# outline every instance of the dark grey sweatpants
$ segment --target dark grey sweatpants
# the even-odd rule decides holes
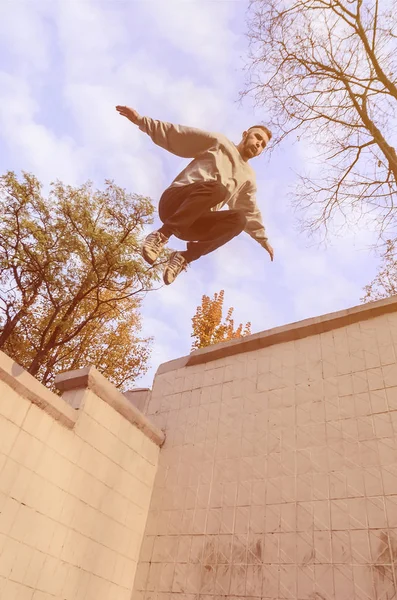
[[[228,242],[244,230],[246,223],[246,218],[243,212],[238,210],[216,211],[211,211],[211,208],[222,202],[226,195],[227,191],[223,185],[213,181],[203,181],[184,186],[174,187],[169,188],[162,194],[159,205],[159,216],[163,224],[160,231],[168,237],[174,235],[181,240],[188,241],[185,257],[188,262],[195,260],[201,256],[209,253]]]

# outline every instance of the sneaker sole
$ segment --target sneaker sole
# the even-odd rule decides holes
[[[182,269],[171,281],[167,281],[166,278],[167,266],[163,272],[163,281],[165,285],[169,285],[173,283],[175,280],[185,269]],[[173,255],[174,253],[173,253],[170,258],[171,259]]]

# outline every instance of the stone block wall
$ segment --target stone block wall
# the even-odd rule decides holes
[[[0,352],[0,598],[6,600],[130,600],[141,543],[158,462],[159,447],[164,435],[154,427],[108,382],[94,369],[73,372],[59,378],[58,386],[64,391],[63,399],[46,389],[5,355]]]
[[[162,366],[157,374],[148,410],[149,418],[166,431],[166,441],[161,454],[135,581],[134,600],[197,600],[213,600],[219,597],[276,600],[395,600],[397,596],[397,302],[395,298],[289,326],[202,351]]]

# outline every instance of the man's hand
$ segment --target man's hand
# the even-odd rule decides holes
[[[266,249],[270,256],[271,261],[273,262],[274,258],[274,251],[271,245],[267,242],[264,244],[264,248]]]
[[[117,105],[116,109],[120,115],[125,117],[130,120],[133,124],[139,125],[142,119],[142,118],[135,109],[127,107],[128,106],[123,106]]]

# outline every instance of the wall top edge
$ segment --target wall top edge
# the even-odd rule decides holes
[[[0,380],[4,381],[8,386],[14,390],[20,395],[39,407],[68,428],[73,428],[77,419],[77,412],[63,400],[40,382],[6,354],[0,351]]]
[[[163,445],[165,438],[164,432],[156,427],[130,402],[126,398],[123,394],[94,367],[90,366],[82,369],[74,370],[62,373],[56,376],[55,381],[56,388],[63,392],[68,392],[73,390],[84,389],[90,390],[108,404],[115,410],[144,433],[150,439],[159,446]]]
[[[156,375],[180,369],[184,367],[207,363],[234,355],[253,351],[281,343],[297,340],[347,326],[354,323],[371,319],[384,314],[397,312],[397,294],[388,298],[311,318],[277,327],[250,335],[243,338],[221,343],[194,351],[189,355],[163,363],[158,369]]]

